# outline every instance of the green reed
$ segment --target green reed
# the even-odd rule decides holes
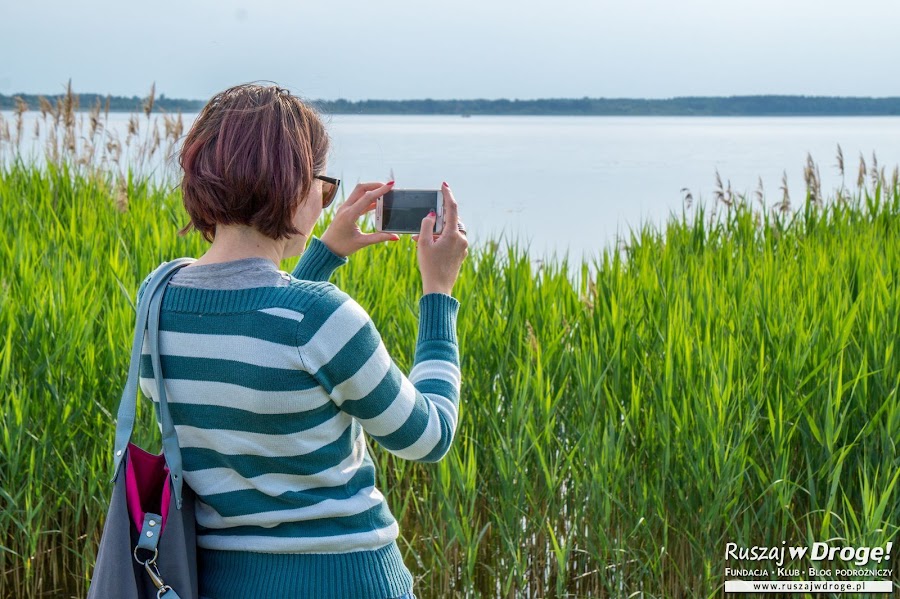
[[[592,265],[547,260],[537,269],[516,243],[471,246],[454,293],[461,303],[458,327],[463,384],[459,427],[452,451],[437,465],[399,461],[371,442],[380,485],[401,527],[400,543],[420,597],[721,597],[725,565],[725,542],[768,546],[829,541],[834,544],[883,546],[894,540],[892,567],[898,572],[900,440],[900,187],[882,176],[824,199],[812,184],[799,210],[757,210],[744,197],[722,189],[713,207],[697,205],[661,227],[636,229],[621,248],[604,250]],[[139,282],[162,261],[203,254],[206,243],[196,234],[181,238],[175,233],[186,221],[179,192],[126,173],[124,180],[60,162],[37,168],[15,161],[0,171],[0,579],[0,597],[85,596],[109,498],[115,411],[124,385],[134,324],[134,299]],[[421,288],[414,243],[407,239],[362,250],[331,279],[368,309],[397,363],[407,372],[412,365]],[[159,433],[146,399],[141,400],[134,441],[149,451],[160,452]],[[321,236],[330,212],[313,233]],[[281,264],[291,272],[297,258]]]

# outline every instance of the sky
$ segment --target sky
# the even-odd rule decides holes
[[[155,82],[157,96],[204,100],[234,84],[252,81],[275,82],[308,99],[516,99],[606,97],[655,98],[765,94],[864,96],[900,96],[896,62],[900,55],[900,3],[896,0],[593,0],[559,0],[527,3],[520,0],[458,0],[439,2],[416,0],[252,0],[159,0],[155,2],[45,0],[38,2],[0,1],[0,93],[62,94],[70,77],[74,92],[144,97]]]

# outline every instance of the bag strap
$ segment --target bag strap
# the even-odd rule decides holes
[[[195,260],[189,258],[189,261],[181,264],[167,274],[151,299],[149,320],[148,327],[151,358],[157,390],[157,396],[160,406],[160,416],[162,428],[164,432],[162,442],[166,460],[172,479],[177,508],[181,510],[182,502],[182,459],[174,424],[170,414],[161,363],[159,347],[159,328],[162,301],[166,286],[177,269]]]
[[[162,430],[163,451],[172,479],[177,508],[181,509],[182,499],[182,462],[177,437],[168,407],[160,363],[158,341],[159,319],[163,295],[168,282],[178,269],[195,261],[195,258],[181,258],[168,262],[164,262],[152,272],[138,306],[132,352],[127,382],[118,409],[114,455],[114,474],[110,482],[116,481],[127,446],[131,439],[135,422],[140,364],[145,331],[149,330],[149,342],[160,407],[160,422]]]

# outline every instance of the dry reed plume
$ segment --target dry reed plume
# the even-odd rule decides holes
[[[895,166],[889,180],[884,165],[879,168],[877,155],[873,151],[871,166],[867,165],[864,155],[860,154],[859,165],[857,173],[857,191],[866,193],[873,196],[883,193],[893,193],[900,184],[900,166]],[[824,207],[824,199],[820,170],[808,152],[803,173],[808,202],[815,207]],[[710,214],[710,223],[716,218],[716,207],[721,204],[730,209],[735,203],[746,200],[745,195],[734,191],[730,179],[724,182],[717,168],[715,174],[714,202]],[[838,143],[836,154],[836,167],[842,179],[840,186],[836,191],[835,200],[841,203],[847,203],[850,196],[844,186],[843,179],[846,172],[846,165],[842,147]],[[771,206],[769,212],[785,214],[791,210],[787,171],[784,170],[779,188],[782,197],[780,201]],[[762,178],[759,176],[757,187],[753,194],[764,215],[766,211],[764,200],[765,194]],[[685,208],[690,209],[694,203],[694,196],[689,188],[685,187],[680,190]],[[761,225],[760,213],[755,220]]]
[[[181,111],[171,115],[157,108],[158,116],[151,117],[155,103],[155,81],[151,86],[149,94],[143,101],[141,109],[148,121],[143,130],[137,113],[131,114],[128,121],[126,139],[122,142],[118,132],[109,129],[109,115],[110,97],[106,97],[105,108],[99,98],[87,113],[79,113],[79,98],[73,91],[70,78],[67,84],[66,93],[58,98],[55,104],[43,96],[38,97],[38,109],[41,114],[34,123],[33,140],[38,141],[44,131],[43,158],[49,163],[59,166],[66,165],[86,175],[96,175],[100,179],[113,178],[108,184],[118,209],[127,211],[127,194],[123,194],[129,175],[141,176],[159,153],[163,152],[165,167],[171,166],[176,146],[180,143],[184,130],[184,124]],[[16,95],[13,116],[13,135],[8,121],[0,114],[0,160],[20,157],[25,153],[24,115],[31,107],[20,97]],[[159,127],[159,117],[163,119],[163,129]]]

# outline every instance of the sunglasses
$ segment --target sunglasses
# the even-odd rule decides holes
[[[328,207],[333,201],[336,195],[340,185],[340,179],[338,179],[322,175],[316,175],[315,178],[324,181],[324,184],[322,190],[322,195],[323,209]]]

